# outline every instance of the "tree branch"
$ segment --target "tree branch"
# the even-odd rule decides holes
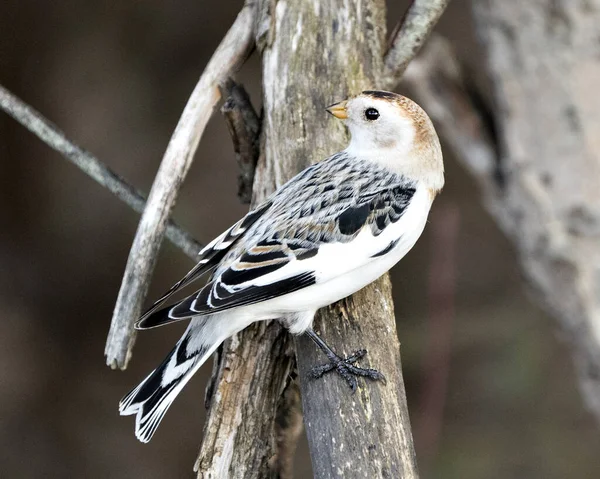
[[[227,97],[221,108],[221,112],[224,116],[231,136],[239,170],[238,183],[238,195],[243,204],[250,204],[252,197],[252,189],[256,165],[260,152],[260,136],[261,120],[253,107],[248,94],[241,84],[236,83],[232,79],[228,79],[221,88]]]
[[[317,8],[309,2],[263,0],[258,43],[263,48],[263,145],[254,183],[254,196],[259,201],[309,164],[343,148],[348,138],[343,125],[314,109],[373,86],[383,68],[382,52],[385,34],[385,5],[383,0],[356,2],[333,0],[317,2]],[[320,382],[308,381],[306,370],[324,360],[313,344],[298,338],[297,350],[306,426],[315,476],[319,478],[400,477],[410,479],[418,476],[404,389],[389,278],[385,276],[356,295],[320,312],[316,323],[327,342],[343,354],[365,346],[370,353],[363,364],[380,367],[389,380],[386,386],[376,383],[361,384],[358,392],[352,397],[345,382],[336,377],[323,378]],[[224,355],[215,386],[196,469],[200,478],[235,476],[249,478],[277,477],[272,467],[281,454],[273,424],[293,361],[288,352],[292,345],[289,336],[276,322],[251,326],[224,345]]]
[[[404,17],[395,28],[390,38],[389,46],[384,58],[384,69],[381,84],[383,88],[393,89],[399,82],[410,61],[414,58],[425,42],[444,11],[450,0],[413,0]]]
[[[124,276],[117,300],[105,350],[107,364],[114,368],[126,368],[131,352],[135,336],[132,324],[140,315],[142,303],[146,295],[164,233],[167,220],[191,163],[202,134],[215,106],[220,98],[219,85],[231,75],[247,57],[253,46],[256,6],[252,1],[247,1],[234,23],[213,55],[188,101],[168,146],[154,182],[131,249]]]
[[[145,196],[102,162],[90,153],[69,140],[61,130],[36,110],[25,103],[5,88],[0,85],[0,108],[26,128],[54,150],[61,154],[95,181],[108,190],[138,213],[142,213],[146,202]],[[191,258],[195,259],[202,245],[180,226],[170,219],[167,225],[166,235],[169,240]]]
[[[496,106],[494,110],[482,108],[477,96],[472,94],[448,43],[441,39],[432,39],[419,57],[412,63],[403,78],[436,123],[445,141],[478,181],[486,207],[515,246],[523,272],[542,306],[556,318],[572,346],[583,398],[600,422],[600,342],[598,334],[600,319],[596,274],[600,269],[599,212],[600,197],[598,188],[600,145],[590,139],[600,126],[596,113],[599,108],[596,86],[600,80],[597,55],[591,50],[579,49],[598,21],[600,9],[581,10],[577,4],[560,4],[560,16],[571,19],[565,26],[567,34],[558,36],[543,23],[546,15],[556,7],[549,1],[537,2],[535,8],[540,15],[526,15],[521,9],[528,8],[516,1],[474,3],[476,23],[484,48]],[[565,89],[564,84],[577,84],[577,88]],[[543,97],[553,101],[539,101]]]

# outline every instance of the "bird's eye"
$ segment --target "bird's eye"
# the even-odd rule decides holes
[[[365,110],[365,118],[370,121],[373,121],[378,119],[380,115],[380,114],[377,109],[373,108],[369,108]]]

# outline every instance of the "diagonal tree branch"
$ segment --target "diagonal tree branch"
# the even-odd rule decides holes
[[[48,145],[63,156],[102,186],[106,188],[119,199],[128,205],[136,212],[142,213],[146,202],[145,196],[94,156],[67,138],[64,132],[33,108],[25,103],[5,88],[0,85],[0,108]],[[167,226],[166,235],[169,240],[191,258],[195,259],[202,245],[180,226],[169,219]]]
[[[166,223],[193,158],[205,127],[220,97],[219,87],[246,59],[253,47],[256,6],[252,1],[247,1],[230,29],[213,55],[194,90],[184,110],[167,148],[153,185],[132,246],[116,304],[105,350],[106,362],[113,368],[126,368],[134,341],[133,321],[140,315],[142,303],[145,297],[165,230]]]
[[[397,85],[410,62],[416,55],[425,42],[444,11],[450,0],[413,0],[404,17],[395,28],[390,38],[389,46],[384,58],[384,68],[381,85],[383,88],[392,89]]]

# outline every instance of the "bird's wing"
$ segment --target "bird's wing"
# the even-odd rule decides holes
[[[321,284],[355,269],[390,251],[402,235],[402,231],[395,231],[394,235],[384,234],[390,225],[397,223],[409,207],[416,190],[415,185],[397,176],[380,186],[366,181],[358,185],[347,182],[355,190],[345,198],[344,186],[331,189],[321,184],[318,193],[310,199],[296,196],[296,206],[278,207],[276,197],[273,209],[249,230],[242,243],[225,258],[207,285],[169,310],[168,317],[173,321],[201,314],[209,314],[264,301],[290,293],[314,284]],[[262,225],[268,219],[270,225]]]
[[[197,264],[181,279],[176,283],[146,311],[136,323],[135,328],[144,329],[157,326],[161,324],[152,324],[152,321],[148,321],[150,317],[157,317],[155,314],[164,303],[175,293],[192,282],[199,278],[212,269],[216,267],[239,239],[271,206],[272,202],[269,200],[260,205],[206,246],[199,253],[199,259]]]

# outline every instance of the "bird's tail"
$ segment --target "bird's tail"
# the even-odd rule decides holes
[[[195,319],[179,342],[159,367],[148,376],[134,389],[122,399],[119,405],[119,411],[121,415],[136,415],[135,434],[140,441],[145,443],[149,442],[166,412],[176,397],[189,380],[229,334],[216,334],[213,322],[216,318],[205,317]]]

